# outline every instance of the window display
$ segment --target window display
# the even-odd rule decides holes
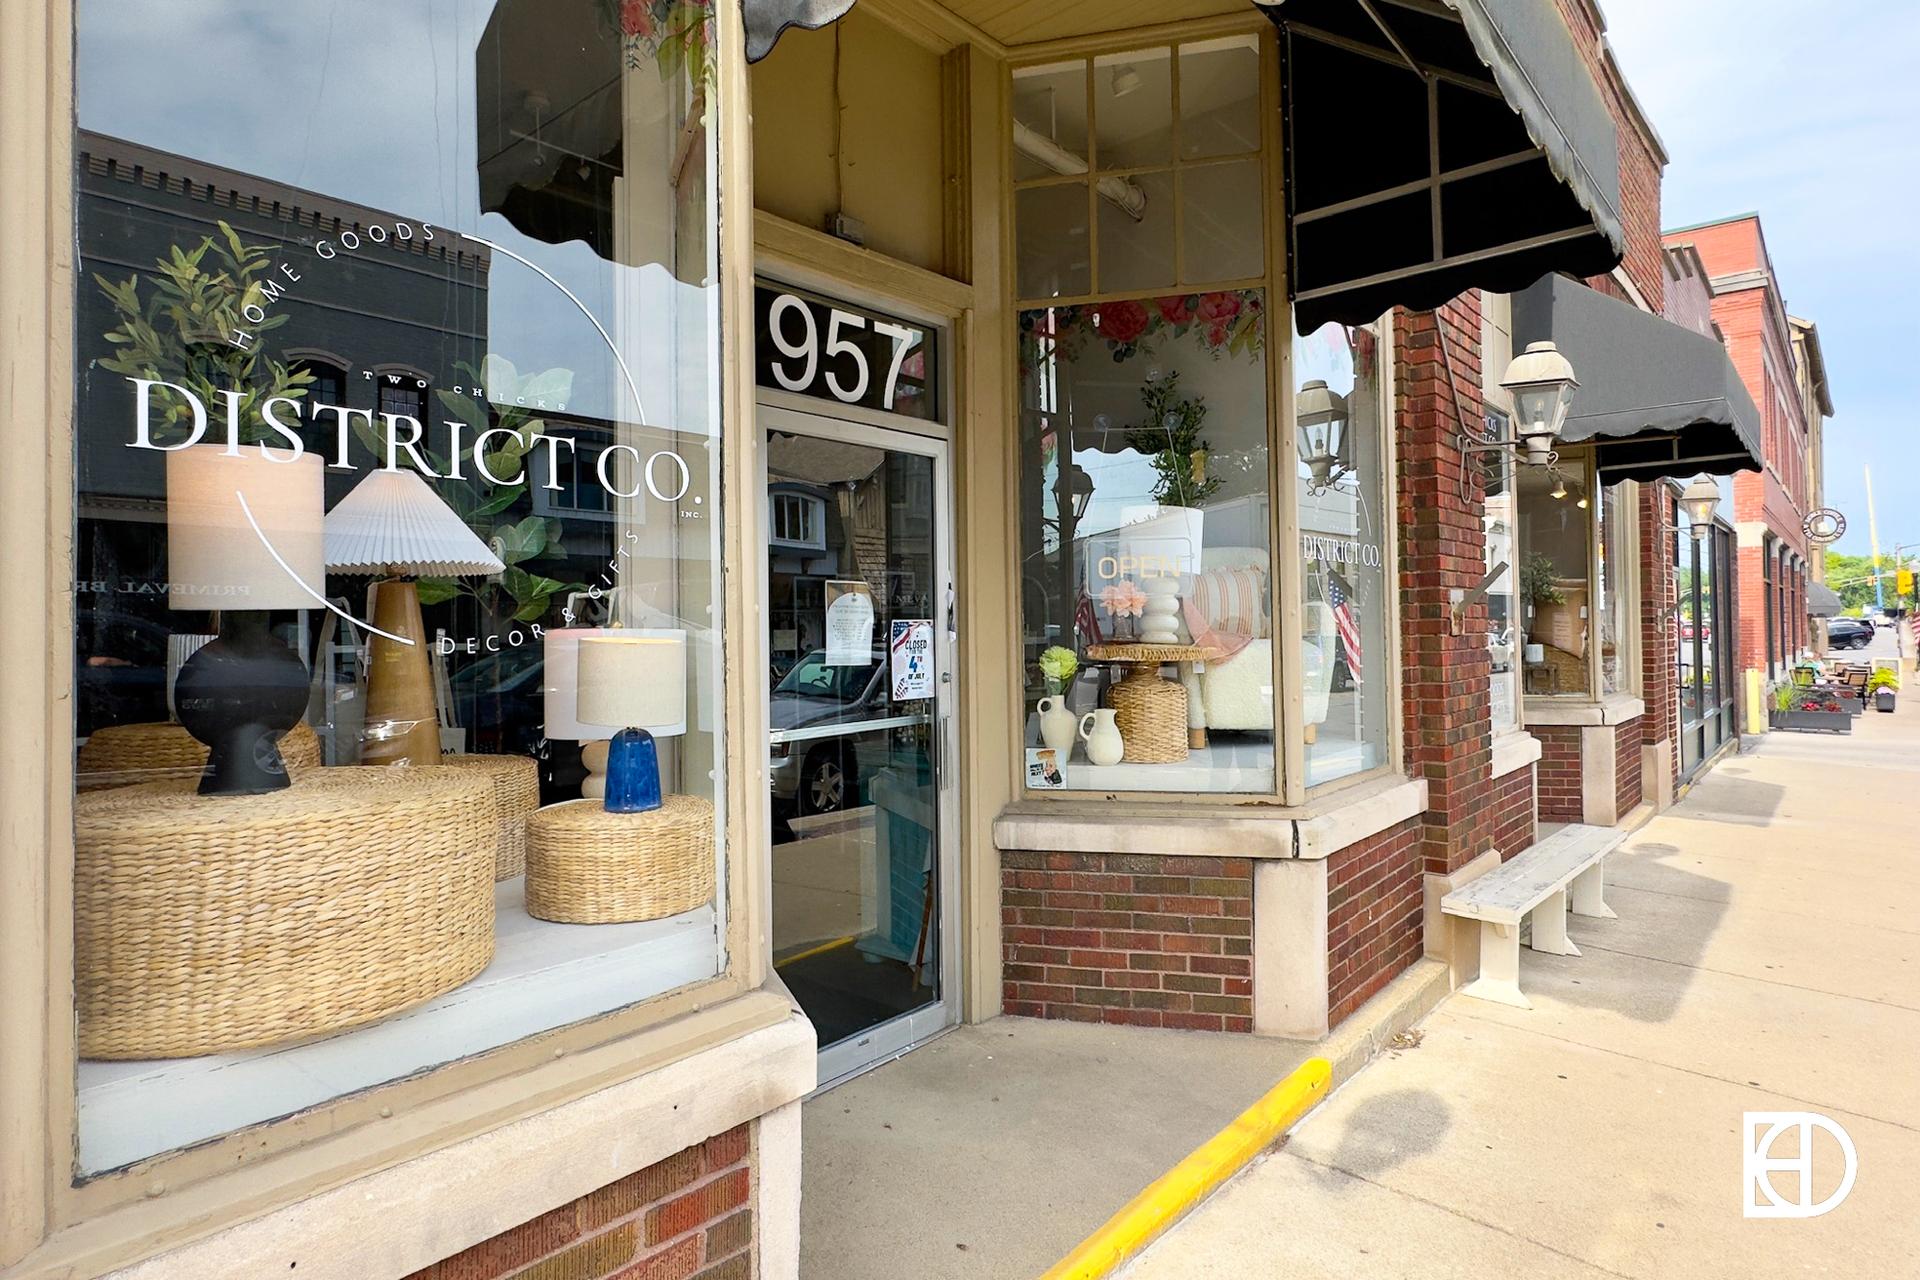
[[[1597,520],[1592,497],[1594,486],[1590,455],[1563,453],[1557,465],[1545,467],[1519,467],[1516,488],[1521,560],[1519,575],[1524,693],[1529,696],[1594,697],[1594,653],[1601,642],[1593,626],[1600,599],[1592,579],[1593,543]]]
[[[1517,609],[1518,553],[1515,505],[1515,459],[1507,450],[1489,450],[1480,454],[1484,469],[1484,503],[1485,561],[1488,574],[1496,574],[1485,595],[1490,674],[1491,723],[1496,735],[1519,727],[1521,650]],[[1511,420],[1503,410],[1489,408],[1486,418],[1488,440],[1511,441]]]
[[[1374,328],[1331,324],[1294,341],[1295,419],[1300,452],[1296,482],[1301,556],[1302,645],[1290,667],[1302,684],[1307,783],[1310,787],[1370,770],[1388,759],[1389,699],[1386,564],[1394,526],[1385,505],[1389,423],[1381,379],[1379,338]]]
[[[124,0],[79,0],[77,75],[76,737],[75,888],[81,1169],[110,1169],[660,995],[720,973],[724,886],[717,253],[712,5],[464,0],[432,16],[345,0],[329,24],[326,57],[288,58],[314,41],[309,14],[262,0],[164,12]],[[234,110],[226,78],[183,73],[215,48],[230,66],[274,67],[276,91]]]
[[[1599,652],[1601,694],[1629,694],[1638,688],[1638,629],[1635,560],[1637,541],[1635,525],[1639,487],[1629,482],[1603,488],[1598,506],[1598,571],[1602,628]]]

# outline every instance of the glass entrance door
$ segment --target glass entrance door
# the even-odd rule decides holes
[[[945,443],[916,435],[762,405],[766,427],[768,690],[774,965],[818,1031],[823,1084],[897,1053],[950,1023],[949,872],[951,647]]]

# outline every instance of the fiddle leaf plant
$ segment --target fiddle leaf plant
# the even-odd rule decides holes
[[[274,397],[302,398],[315,379],[308,370],[294,369],[264,353],[259,337],[287,323],[286,314],[270,314],[256,323],[245,316],[250,307],[264,312],[277,294],[268,291],[273,265],[268,248],[246,244],[225,220],[192,250],[174,244],[144,281],[138,273],[118,283],[96,274],[94,280],[116,312],[116,326],[102,336],[114,351],[96,362],[102,368],[127,376],[171,383],[191,391],[211,415],[220,409],[219,391],[238,392],[239,443],[257,443],[267,436],[258,408]],[[185,438],[193,422],[192,407],[176,396],[156,400],[154,442],[169,445]],[[238,332],[250,335],[244,342],[233,341]]]

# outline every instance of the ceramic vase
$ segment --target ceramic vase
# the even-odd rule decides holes
[[[1068,761],[1075,738],[1077,720],[1068,709],[1064,696],[1055,695],[1039,699],[1038,706],[1041,738],[1045,746],[1055,752],[1056,762],[1063,764]]]
[[[1111,709],[1100,709],[1086,714],[1078,725],[1079,736],[1086,744],[1087,757],[1094,765],[1110,765],[1119,763],[1124,754],[1124,745],[1115,720],[1115,711]]]
[[[1140,638],[1143,643],[1171,645],[1179,643],[1180,602],[1178,593],[1180,580],[1174,576],[1158,576],[1144,579],[1141,584],[1147,598],[1140,624],[1141,632]]]

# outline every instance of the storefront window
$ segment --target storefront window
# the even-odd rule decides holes
[[[1524,691],[1529,696],[1592,697],[1592,667],[1598,639],[1592,623],[1598,602],[1590,569],[1595,519],[1591,468],[1585,456],[1564,454],[1558,467],[1520,467],[1516,487],[1520,535],[1520,594],[1524,632],[1522,648]]]
[[[1602,488],[1598,505],[1598,594],[1601,634],[1599,643],[1600,687],[1603,694],[1630,694],[1637,686],[1637,651],[1638,629],[1635,556],[1636,536],[1637,485],[1625,484]]]
[[[1393,526],[1385,505],[1388,448],[1377,333],[1371,328],[1330,324],[1294,342],[1295,412],[1300,454],[1296,481],[1301,553],[1302,646],[1291,666],[1301,685],[1308,787],[1364,772],[1385,762],[1388,749],[1388,675],[1386,550]]]
[[[1276,789],[1272,526],[1264,228],[1258,43],[1249,36],[1015,69],[1013,80],[1015,198],[1021,365],[1021,621],[1027,680],[1023,750],[1030,789],[1271,794]]]
[[[1490,668],[1491,723],[1495,735],[1519,726],[1521,651],[1517,604],[1517,557],[1514,458],[1507,450],[1487,450],[1480,455],[1485,468],[1483,517],[1486,571],[1494,576],[1485,597]],[[1501,441],[1510,440],[1511,424],[1506,412],[1497,409],[1487,412],[1487,439]]]
[[[578,0],[465,0],[425,9],[339,0],[320,39],[306,9],[260,0],[159,8],[126,0],[79,0],[78,43],[76,910],[80,1167],[97,1172],[281,1116],[713,977],[720,969],[724,891],[717,262],[710,6]],[[249,76],[272,88],[233,96]]]

